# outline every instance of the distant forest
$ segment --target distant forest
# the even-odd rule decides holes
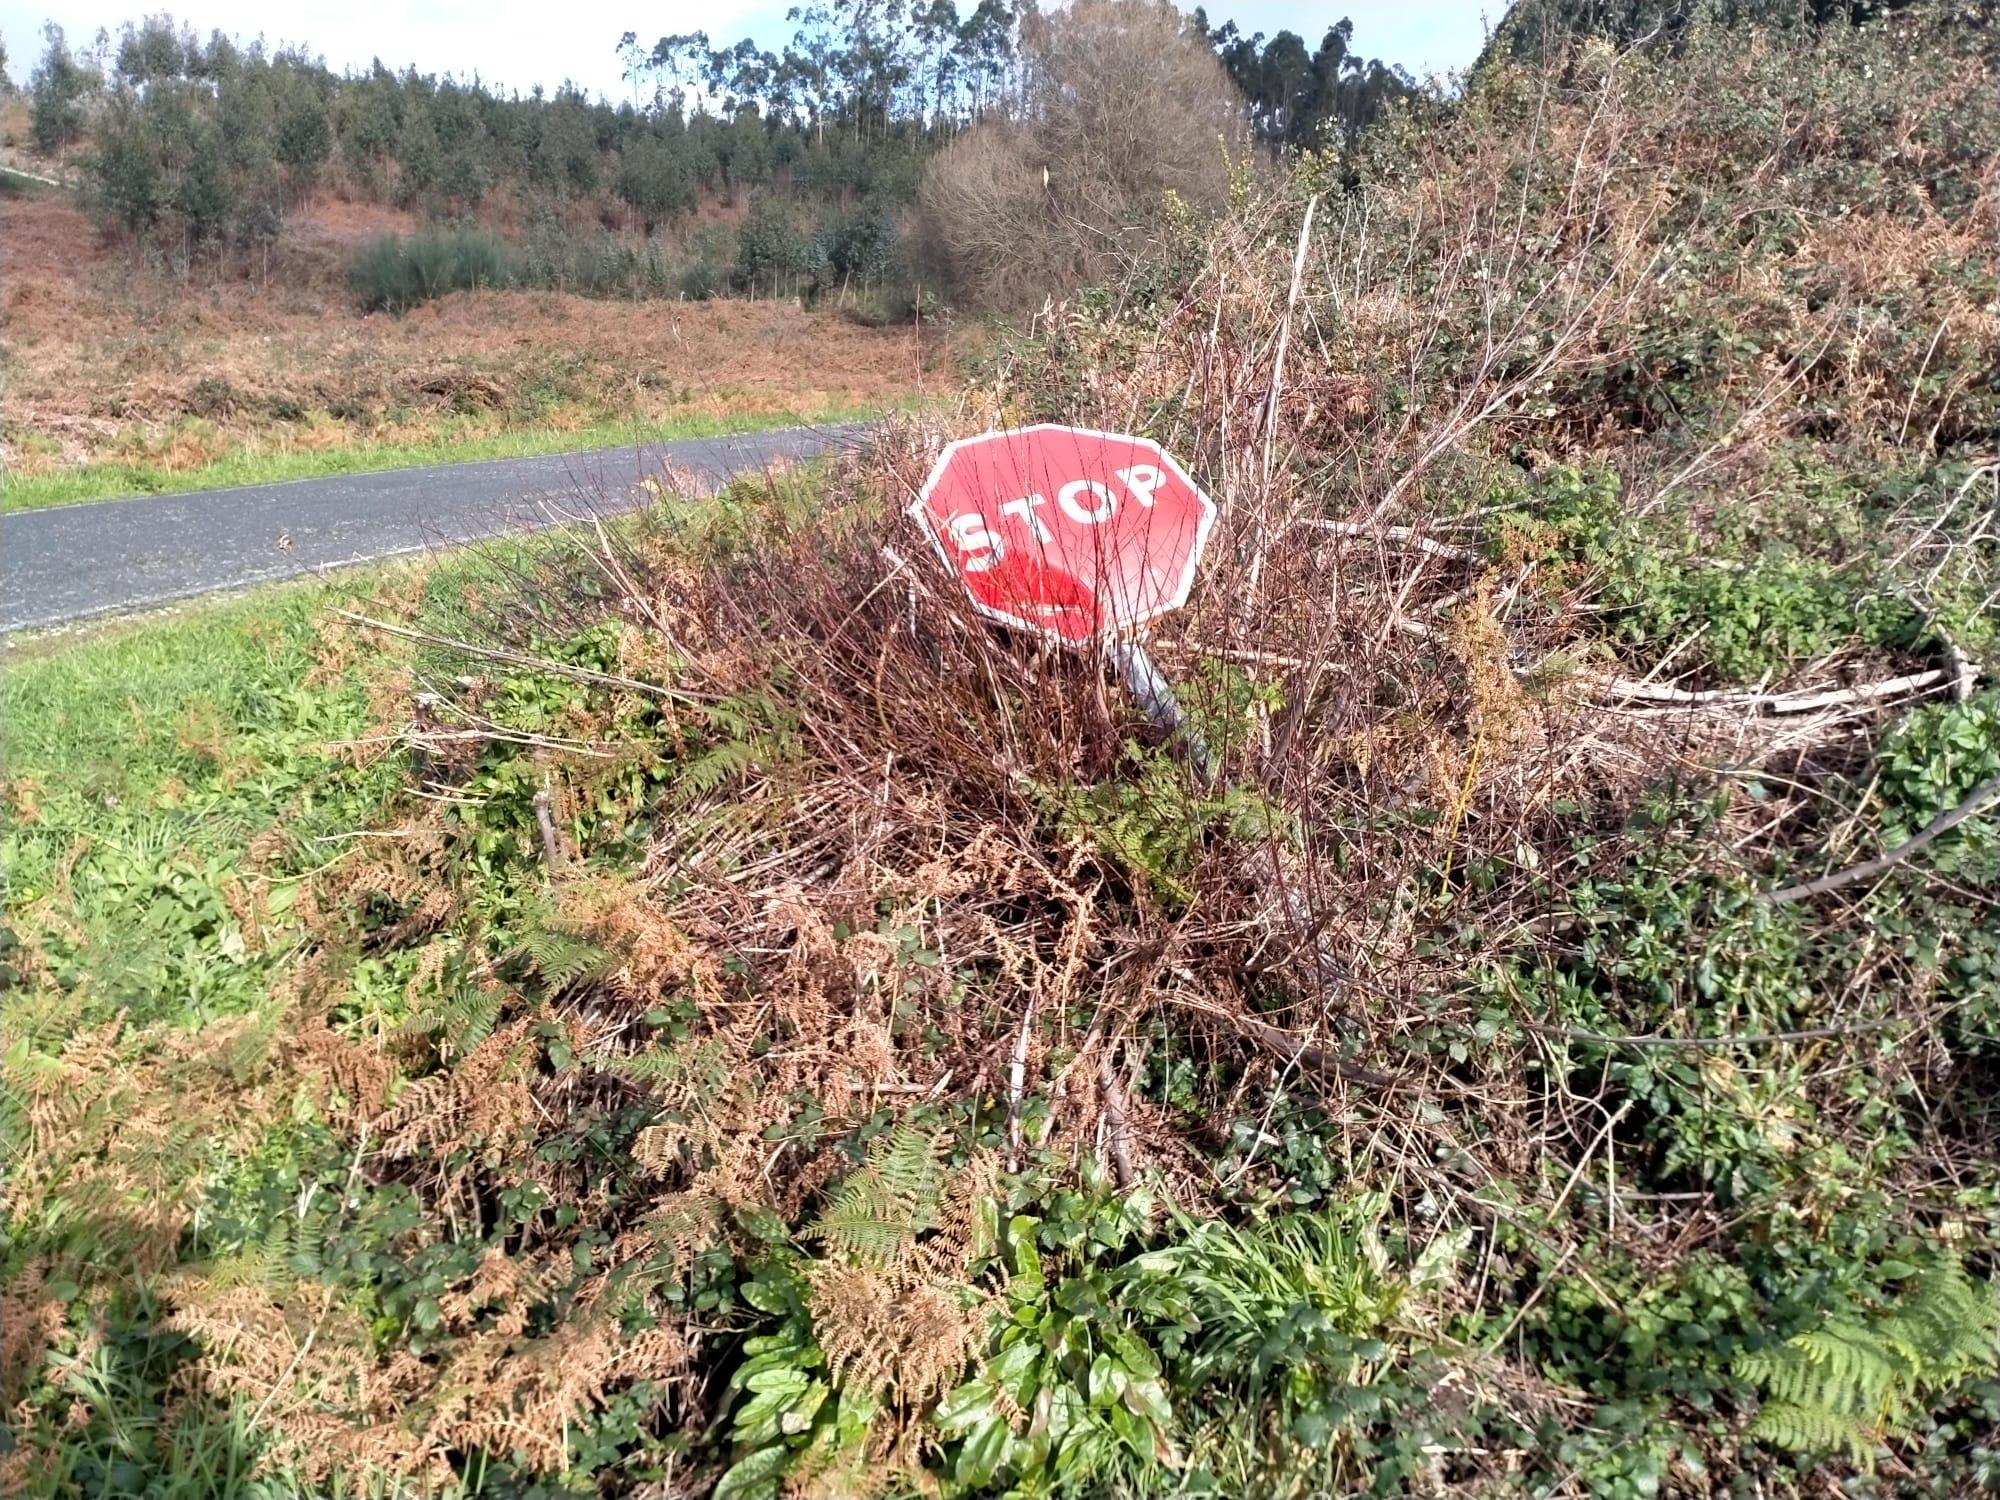
[[[497,209],[529,234],[645,236],[685,247],[701,236],[705,268],[674,279],[682,291],[796,289],[801,277],[866,284],[899,274],[904,223],[930,160],[960,135],[1012,107],[1022,85],[1023,39],[1038,21],[1032,1],[981,0],[966,14],[951,0],[832,0],[791,10],[792,41],[774,52],[747,40],[721,46],[700,32],[618,42],[631,96],[615,104],[570,86],[504,94],[480,81],[375,65],[364,73],[337,74],[309,51],[198,35],[166,14],[146,17],[79,49],[53,25],[27,85],[32,143],[42,154],[69,162],[102,222],[183,265],[270,245],[288,214],[323,191],[396,205],[443,224],[491,221]],[[1236,26],[1129,0],[1212,53],[1240,94],[1249,132],[1269,151],[1340,147],[1414,86],[1406,73],[1354,50],[1352,24],[1342,20],[1313,45],[1294,33],[1243,36]]]

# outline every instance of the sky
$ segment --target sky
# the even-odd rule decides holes
[[[394,7],[325,0],[295,0],[274,9],[266,0],[133,0],[128,9],[95,0],[0,0],[0,36],[5,38],[9,75],[24,83],[42,51],[41,26],[51,19],[63,27],[73,47],[86,47],[101,26],[112,31],[147,11],[165,8],[204,36],[217,28],[246,42],[262,34],[270,44],[301,43],[336,68],[365,68],[375,55],[397,70],[413,62],[421,71],[481,77],[500,88],[525,93],[537,83],[551,89],[567,79],[617,101],[630,95],[614,50],[621,33],[632,29],[648,44],[662,35],[703,29],[719,44],[747,35],[775,50],[794,29],[783,18],[792,0],[652,0],[567,0],[553,7],[545,0],[411,0]],[[1505,12],[1503,0],[1354,0],[1350,3],[1304,4],[1289,0],[1206,0],[1211,25],[1233,18],[1244,34],[1291,29],[1312,44],[1343,15],[1354,21],[1354,49],[1423,76],[1467,67],[1483,45],[1487,28]]]

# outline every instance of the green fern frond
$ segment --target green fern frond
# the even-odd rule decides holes
[[[1826,1408],[1780,1402],[1764,1407],[1749,1429],[1749,1435],[1799,1453],[1841,1453],[1860,1468],[1871,1467],[1875,1444],[1871,1436],[1846,1415]]]
[[[1823,1406],[1863,1418],[1883,1418],[1893,1411],[1916,1385],[1922,1367],[1908,1351],[1876,1329],[1832,1321],[1823,1327],[1800,1335],[1787,1346],[1799,1355],[1792,1364],[1781,1368],[1774,1388],[1782,1399]]]
[[[849,1186],[843,1189],[839,1199],[824,1210],[815,1223],[813,1232],[830,1250],[870,1265],[883,1266],[898,1260],[915,1237],[907,1222],[898,1221],[895,1203]]]
[[[440,1050],[463,1056],[491,1036],[507,1000],[507,993],[500,988],[461,983],[448,991],[438,995],[412,1013],[403,1028],[407,1033],[434,1035],[440,1039]]]
[[[731,1082],[728,1052],[719,1040],[710,1039],[676,1048],[655,1047],[621,1056],[599,1058],[595,1065],[600,1070],[638,1083],[665,1086],[688,1085],[703,1098],[713,1099],[725,1095]]]
[[[711,729],[723,737],[740,740],[750,738],[758,732],[768,720],[768,703],[755,694],[720,699],[704,707],[701,714]]]
[[[1936,1378],[1952,1381],[1972,1372],[1992,1367],[2000,1337],[2000,1297],[1993,1288],[1974,1281],[1957,1260],[1943,1260],[1918,1277],[1877,1331],[1906,1351],[1923,1369],[1938,1372]]]
[[[545,928],[532,928],[521,936],[516,951],[529,968],[553,991],[581,980],[599,975],[612,966],[612,957],[600,946],[569,933]]]
[[[685,800],[696,800],[714,793],[746,772],[758,759],[758,745],[747,741],[731,740],[711,748],[682,767],[675,781],[676,792]]]
[[[1192,895],[1188,879],[1211,832],[1219,829],[1243,843],[1295,842],[1294,821],[1263,794],[1235,786],[1211,793],[1191,785],[1168,754],[1128,749],[1129,775],[1089,787],[1034,785],[1030,795],[1066,839],[1093,844],[1107,857],[1168,900],[1185,901]]]
[[[913,1231],[920,1232],[935,1226],[941,1187],[941,1173],[936,1139],[932,1133],[904,1121],[871,1144],[869,1166],[887,1191],[903,1202]]]
[[[314,1270],[318,1268],[316,1254],[310,1257],[310,1265],[302,1268],[294,1266],[294,1260],[305,1247],[298,1234],[299,1221],[296,1215],[283,1214],[273,1217],[260,1239],[246,1243],[233,1253],[215,1258],[202,1267],[202,1280],[215,1289],[255,1286],[275,1291],[300,1274],[301,1269]]]
[[[1993,1289],[1973,1281],[1955,1260],[1941,1259],[1915,1274],[1893,1306],[1865,1322],[1833,1319],[1776,1347],[1747,1352],[1735,1360],[1736,1373],[1761,1388],[1766,1403],[1749,1429],[1750,1435],[1801,1452],[1842,1452],[1863,1469],[1871,1466],[1878,1441],[1903,1431],[1952,1386],[1970,1374],[1990,1372],[2000,1365],[2000,1301]]]
[[[831,1249],[869,1265],[886,1266],[900,1259],[918,1236],[937,1225],[943,1177],[934,1135],[905,1121],[871,1142],[866,1163],[843,1180],[816,1222],[812,1232]]]

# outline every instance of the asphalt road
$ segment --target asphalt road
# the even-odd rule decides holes
[[[663,462],[706,483],[856,443],[863,429],[851,426],[789,429],[633,447],[308,479],[188,494],[85,503],[0,515],[0,633],[52,627],[190,598],[540,527],[589,511],[605,515],[644,501],[640,480],[660,475]]]

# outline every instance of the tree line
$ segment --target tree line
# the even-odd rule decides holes
[[[335,72],[304,48],[243,44],[218,31],[204,38],[165,15],[148,16],[79,50],[52,24],[28,86],[31,138],[41,152],[70,161],[103,223],[182,262],[271,245],[289,214],[332,186],[348,197],[393,204],[442,223],[468,223],[497,202],[572,234],[688,235],[702,204],[728,204],[740,229],[721,279],[748,291],[826,276],[865,283],[897,272],[927,166],[947,147],[986,122],[1024,115],[1037,36],[1063,23],[1028,0],[979,0],[964,12],[951,0],[818,0],[791,10],[792,40],[773,51],[746,39],[722,46],[699,32],[617,42],[632,96],[616,104],[569,85],[521,94],[414,68]],[[1340,145],[1412,87],[1407,75],[1353,51],[1351,23],[1332,26],[1313,52],[1296,33],[1248,36],[1153,0],[1119,0],[1120,10],[1220,64],[1251,138],[1271,151]]]

